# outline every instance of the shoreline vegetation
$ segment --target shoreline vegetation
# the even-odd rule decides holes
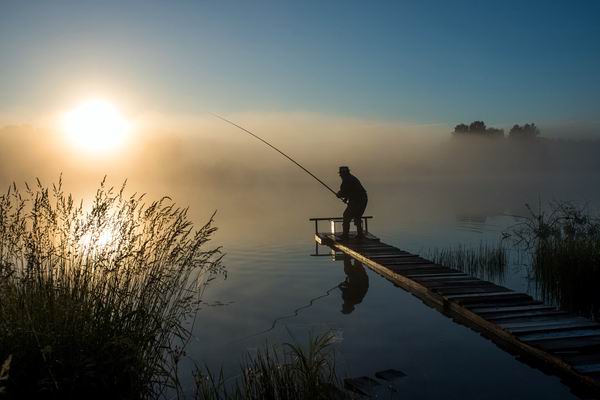
[[[457,269],[462,271],[468,274],[484,280],[492,280],[499,283],[503,282],[508,260],[507,255],[507,251],[502,242],[493,245],[481,242],[478,247],[472,247],[461,244],[455,247],[441,248],[437,248],[429,251],[428,255],[434,263]]]
[[[356,399],[358,396],[344,389],[343,382],[336,373],[335,353],[332,348],[335,338],[331,332],[309,338],[307,346],[285,342],[281,348],[267,345],[255,354],[246,356],[240,366],[241,374],[227,380],[222,373],[216,374],[208,367],[195,369],[195,400],[224,400],[228,399],[243,400],[278,399],[283,400],[306,399],[314,400],[337,399]]]
[[[310,337],[307,346],[287,343],[280,347],[266,345],[255,354],[247,354],[241,363],[239,375],[227,378],[208,366],[194,368],[194,387],[182,388],[178,367],[190,336],[189,325],[199,308],[203,291],[214,277],[225,274],[221,248],[209,248],[208,244],[214,231],[213,218],[196,230],[187,217],[187,209],[177,208],[168,197],[146,204],[142,195],[125,196],[125,184],[117,191],[102,181],[90,206],[86,207],[64,193],[60,179],[57,185],[45,187],[40,182],[22,192],[13,184],[0,200],[0,395],[4,398],[109,398],[118,393],[120,398],[137,399],[175,397],[213,400],[230,399],[301,399],[356,398],[344,385],[336,370],[332,334]],[[536,290],[544,300],[595,319],[600,309],[600,295],[596,290],[600,277],[600,219],[581,207],[565,202],[554,202],[544,209],[526,206],[530,213],[503,235],[530,255],[529,271]],[[431,250],[428,255],[435,261],[487,280],[502,281],[509,261],[505,241],[494,244],[480,243],[478,247],[464,246]]]
[[[525,249],[530,254],[530,277],[537,295],[543,300],[557,305],[564,309],[595,320],[600,320],[600,293],[597,288],[600,281],[600,218],[584,206],[564,201],[553,201],[545,207],[540,203],[536,209],[527,204],[529,216],[521,218],[520,223],[513,227],[510,233],[516,245]]]
[[[0,363],[4,362],[0,384],[7,398],[110,398],[118,393],[120,398],[157,398],[175,383],[176,362],[189,335],[184,325],[197,311],[203,289],[213,277],[225,272],[220,248],[206,248],[215,229],[212,218],[203,226],[196,230],[187,217],[187,210],[176,207],[168,197],[146,204],[143,195],[125,196],[124,186],[118,191],[102,182],[89,209],[64,193],[61,182],[48,189],[38,181],[37,185],[22,192],[13,184],[6,194],[0,196]]]
[[[536,209],[527,203],[528,216],[516,217],[519,221],[502,233],[502,239],[497,244],[481,243],[477,246],[462,244],[454,247],[438,248],[428,251],[428,256],[436,263],[458,269],[481,279],[503,283],[507,266],[517,263],[519,267],[526,268],[530,284],[529,290],[536,297],[545,302],[596,321],[600,320],[600,293],[597,289],[600,284],[600,217],[584,206],[565,201],[553,201],[545,205],[539,204]],[[508,256],[512,254],[517,256],[516,260]],[[512,242],[512,246],[506,243],[508,239]]]
[[[49,188],[37,180],[37,185],[22,192],[13,184],[0,201],[0,398],[74,398],[101,399],[118,397],[125,399],[190,398],[199,399],[336,399],[356,398],[353,394],[343,389],[343,383],[336,373],[332,333],[309,337],[308,346],[287,343],[282,347],[266,346],[253,355],[248,354],[243,360],[239,376],[229,379],[206,368],[195,367],[193,388],[183,388],[177,365],[185,355],[185,347],[190,336],[189,325],[199,308],[203,291],[214,277],[225,273],[221,248],[206,248],[215,229],[212,218],[199,229],[195,229],[187,217],[187,209],[177,208],[168,197],[146,204],[143,195],[125,196],[125,184],[117,191],[103,180],[89,209],[64,193],[61,181]]]

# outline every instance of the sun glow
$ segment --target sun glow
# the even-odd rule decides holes
[[[113,243],[116,238],[114,233],[112,229],[107,228],[99,232],[87,233],[80,238],[80,245],[86,250],[94,249],[95,250],[103,250]]]
[[[130,125],[113,104],[107,101],[101,100],[90,100],[81,104],[64,115],[63,124],[64,131],[69,137],[72,142],[81,148],[94,151],[103,151],[116,148],[121,145],[130,129]]]

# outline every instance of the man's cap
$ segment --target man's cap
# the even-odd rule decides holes
[[[340,166],[339,169],[340,174],[342,172],[350,172],[350,170],[348,166]]]

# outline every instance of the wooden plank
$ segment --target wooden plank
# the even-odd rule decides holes
[[[393,246],[390,246],[380,242],[372,244],[351,244],[349,247],[357,251],[387,251],[401,253],[405,254],[409,252],[405,251]]]
[[[568,338],[564,338],[536,341],[531,341],[528,343],[541,348],[547,351],[570,351],[577,350],[584,353],[588,349],[600,349],[600,332],[595,336]]]
[[[395,271],[391,269],[387,268],[385,269],[387,269],[395,274],[405,277],[406,277],[410,279],[411,274],[421,274],[427,271],[416,269],[399,271]],[[433,270],[435,271],[430,271],[436,273],[440,273],[440,271],[437,271]],[[422,284],[421,286],[425,288]]]
[[[383,251],[395,252],[401,254],[412,254],[405,250],[399,249],[396,247],[387,245],[383,243],[380,242],[376,243],[367,245],[350,243],[347,247],[348,247],[355,251],[365,252],[374,251],[374,252]]]
[[[582,322],[591,323],[593,322],[582,317],[578,317],[572,314],[565,313],[561,315],[545,315],[529,317],[519,318],[523,321],[515,321],[510,319],[495,321],[498,325],[507,328],[516,328],[534,326],[547,324],[552,325]]]
[[[374,260],[382,258],[420,258],[418,254],[403,253],[399,253],[396,251],[387,251],[381,250],[383,251],[360,251],[361,254],[366,257]]]
[[[379,258],[378,257],[364,256],[378,263],[383,264],[392,264],[413,263],[418,262],[423,263],[434,264],[432,261],[418,257],[396,257],[398,256]]]
[[[460,280],[456,279],[448,280],[438,281],[440,280],[421,281],[421,283],[431,289],[444,287],[448,288],[455,287],[466,287],[489,286],[494,285],[492,283],[475,279]]]
[[[407,252],[404,250],[402,250],[394,246],[381,242],[370,242],[360,243],[354,242],[356,243],[350,243],[348,244],[350,248],[357,249],[366,249],[377,248],[394,249],[400,252]]]
[[[477,308],[491,307],[510,306],[525,306],[543,304],[539,301],[529,298],[523,297],[521,298],[506,298],[501,300],[497,299],[492,301],[484,301],[477,303],[459,304],[463,307],[468,310],[470,307]]]
[[[446,271],[453,271],[449,269],[449,268],[427,262],[414,261],[402,262],[379,262],[372,260],[371,261],[376,263],[383,267],[386,267],[402,269],[410,269],[412,265],[415,268],[419,268],[442,269]]]
[[[369,258],[373,257],[378,258],[392,257],[393,256],[398,258],[402,258],[419,257],[419,255],[408,253],[396,251],[392,249],[388,250],[384,250],[384,249],[376,251],[366,250],[357,249],[356,251]]]
[[[543,304],[527,306],[501,307],[487,307],[479,309],[477,308],[471,308],[471,312],[472,311],[481,315],[489,316],[489,315],[497,313],[498,314],[516,311],[520,312],[522,311],[545,310],[556,310],[556,307]]]
[[[431,264],[412,263],[410,264],[378,264],[383,268],[390,269],[396,271],[407,271],[413,269],[421,271],[421,270],[430,271],[436,271],[436,273],[450,273],[454,271],[448,269],[448,268],[437,265]]]
[[[480,281],[480,280],[467,275],[463,273],[457,276],[451,275],[453,276],[431,277],[415,277],[414,280],[422,283],[433,282],[441,282],[464,281]]]
[[[388,246],[351,246],[350,248],[354,251],[359,252],[362,254],[365,252],[388,252],[392,253],[392,252],[400,254],[410,254],[410,253],[398,249],[394,247]]]
[[[422,258],[418,255],[414,254],[407,253],[409,254],[393,253],[385,254],[375,253],[371,254],[367,252],[368,253],[361,253],[365,256],[372,259],[376,260],[380,259],[395,258],[401,259],[406,258]]]
[[[365,243],[374,242],[380,241],[380,239],[370,233],[365,233],[365,238],[359,241],[353,238],[357,235],[353,232],[350,232],[350,238],[348,241],[344,241],[340,240],[342,232],[334,234],[330,233],[324,233],[327,237],[340,243],[349,244]]]
[[[455,281],[436,283],[431,284],[428,282],[422,283],[432,290],[441,289],[467,288],[473,288],[482,287],[491,288],[489,287],[500,288],[506,290],[506,288],[496,285],[490,282],[475,280],[471,281]]]
[[[454,285],[450,284],[433,287],[427,286],[433,291],[437,293],[443,293],[448,295],[461,294],[470,294],[467,290],[474,289],[481,289],[481,292],[475,291],[471,294],[481,293],[500,292],[505,292],[506,288],[499,286],[486,282],[476,282],[478,283],[466,284],[458,284]]]
[[[437,269],[442,269],[446,271],[453,271],[449,269],[449,268],[435,264],[424,262],[416,262],[412,261],[408,262],[398,262],[400,263],[392,262],[379,262],[371,260],[371,261],[376,263],[383,267],[395,268],[400,269],[422,268]]]
[[[552,317],[548,320],[537,320],[520,322],[516,322],[508,321],[504,322],[502,321],[496,324],[502,327],[510,330],[530,328],[545,327],[560,326],[577,324],[596,325],[592,321],[579,317],[572,315],[567,315],[567,317]]]
[[[459,284],[466,283],[488,283],[492,284],[491,282],[485,281],[466,275],[462,275],[458,276],[431,277],[418,277],[413,280],[433,285],[438,284],[450,284],[455,283]],[[449,268],[447,269],[453,273],[461,273],[460,271],[454,270]],[[433,264],[439,267],[448,268],[443,266],[435,264]]]
[[[505,328],[505,329],[518,336],[542,332],[565,331],[573,330],[590,329],[600,329],[600,325],[589,322],[588,323],[582,322],[573,322],[569,323],[558,323],[554,324],[540,325],[528,327],[523,327]]]
[[[393,245],[379,241],[376,241],[368,240],[366,241],[349,243],[348,245],[359,247],[377,246],[394,247]]]
[[[446,267],[442,267],[438,265],[434,264],[427,260],[421,259],[403,260],[391,259],[389,260],[381,261],[375,260],[373,261],[380,263],[381,265],[388,266],[392,266],[396,265],[400,266],[405,265],[430,265],[442,268],[449,269]]]
[[[426,263],[439,266],[439,264],[436,264],[430,260],[425,259],[420,257],[412,257],[414,256],[408,257],[387,257],[383,258],[371,257],[366,256],[366,257],[378,263],[383,264],[399,264],[404,263],[419,262]],[[449,267],[443,266],[447,269]]]
[[[432,277],[430,278],[451,277],[462,277],[467,276],[467,274],[460,272],[449,272],[447,273],[423,273],[405,274],[405,276],[413,278],[419,278],[419,277],[423,278]]]
[[[563,311],[539,310],[540,311],[526,312],[517,312],[502,314],[498,316],[494,316],[486,319],[493,322],[497,323],[514,322],[523,322],[539,320],[547,319],[550,320],[559,317],[569,316],[573,315]]]
[[[506,291],[494,293],[472,294],[458,294],[445,296],[445,298],[462,306],[466,306],[469,304],[496,303],[500,305],[503,302],[521,301],[522,300],[527,301],[533,299],[529,296],[524,294],[506,290]]]
[[[434,271],[442,271],[446,272],[451,271],[448,268],[436,265],[431,264],[409,263],[402,264],[379,264],[383,267],[396,271],[405,271],[419,269],[417,270]]]
[[[385,266],[383,267],[397,274],[408,276],[411,274],[432,273],[444,273],[446,270],[436,268],[424,267],[419,267],[415,265],[409,268],[399,268],[392,266]]]
[[[566,361],[572,365],[577,369],[586,373],[600,371],[600,353],[599,352],[583,355],[575,355],[571,356],[567,355],[563,357]]]
[[[414,262],[415,260],[422,261],[433,264],[433,262],[429,260],[422,258],[418,256],[408,255],[404,255],[392,254],[381,256],[366,253],[362,255],[377,262]]]
[[[445,296],[450,299],[459,300],[481,297],[496,297],[513,296],[517,295],[531,297],[511,290],[504,287],[504,291],[500,293],[479,295],[467,295]]]
[[[573,365],[583,365],[593,363],[600,363],[600,352],[592,352],[592,353],[580,355],[576,354],[570,354],[563,355],[563,358],[567,360]]]
[[[315,237],[316,244],[317,243],[321,245],[329,245],[330,243],[330,241],[326,238],[322,237],[320,234],[316,234]]]
[[[576,370],[581,373],[586,374],[592,374],[590,373],[600,372],[600,363],[596,363],[594,364],[575,366],[575,370]]]
[[[597,336],[600,332],[596,329],[576,329],[578,330],[556,331],[545,332],[539,333],[535,333],[519,335],[519,339],[526,342],[535,342],[547,340],[582,337]]]
[[[431,289],[436,293],[443,294],[446,298],[450,295],[469,295],[486,294],[490,293],[497,294],[505,293],[506,288],[501,287],[492,285],[480,286],[453,287],[446,287]]]

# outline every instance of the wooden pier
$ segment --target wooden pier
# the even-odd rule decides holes
[[[350,234],[350,240],[342,241],[335,225],[341,222],[341,217],[326,218],[311,218],[315,223],[315,239],[318,244],[328,246],[334,251],[343,252],[394,283],[415,295],[428,305],[435,308],[463,324],[480,332],[503,348],[522,356],[537,366],[548,367],[568,383],[600,397],[600,324],[564,311],[536,300],[530,296],[471,276],[459,270],[446,267],[382,242],[367,231],[367,238],[359,241],[353,239],[354,232]],[[319,232],[320,221],[329,221],[330,232]],[[367,221],[370,217],[363,217]]]

